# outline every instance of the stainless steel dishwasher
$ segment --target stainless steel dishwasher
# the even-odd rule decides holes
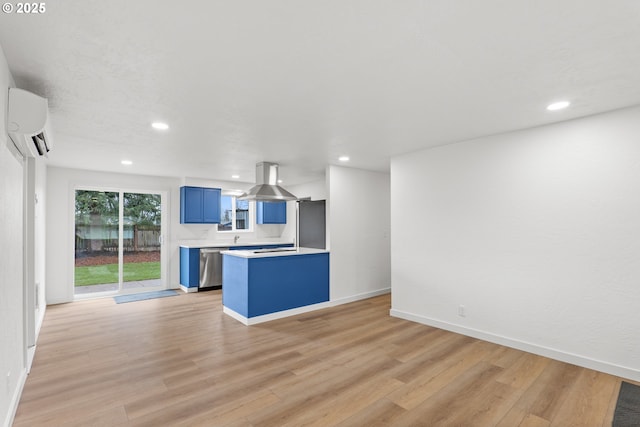
[[[230,249],[228,248],[200,248],[200,260],[199,265],[200,269],[199,274],[199,289],[210,288],[220,288],[222,285],[222,255],[220,252]]]

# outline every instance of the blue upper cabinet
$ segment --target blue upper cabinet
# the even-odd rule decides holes
[[[220,223],[221,190],[216,188],[208,188],[185,186],[180,188],[180,224],[196,223],[215,224]]]
[[[203,223],[220,223],[221,219],[221,190],[213,188],[203,188]]]
[[[181,204],[180,215],[180,223],[199,223],[203,222],[203,189],[198,187],[181,187],[180,192],[180,200]]]
[[[265,202],[259,201],[256,203],[257,215],[257,224],[286,224],[286,218],[287,202]]]

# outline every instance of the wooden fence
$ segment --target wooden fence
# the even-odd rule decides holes
[[[159,226],[134,226],[125,227],[123,243],[123,250],[126,252],[139,252],[156,251],[160,250],[160,239],[161,231]],[[117,252],[118,248],[118,241],[117,230],[102,230],[99,238],[83,237],[83,233],[76,231],[76,240],[75,244],[76,252]]]

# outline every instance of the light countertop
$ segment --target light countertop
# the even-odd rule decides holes
[[[235,244],[233,240],[227,241],[217,241],[195,240],[189,240],[181,241],[179,245],[180,247],[189,249],[194,248],[220,248],[244,246],[278,245],[293,244],[293,241],[272,240],[268,239],[260,240],[245,240],[239,239]]]
[[[287,256],[306,255],[328,253],[330,252],[324,249],[320,249],[302,247],[298,248],[286,248],[276,249],[272,252],[264,250],[260,251],[248,250],[236,250],[222,251],[222,255],[228,255],[243,258],[257,258],[274,257]]]

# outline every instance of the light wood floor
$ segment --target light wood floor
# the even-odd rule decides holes
[[[48,307],[34,362],[16,415],[15,426],[171,426],[175,425],[230,426],[570,426],[610,426],[620,384],[619,378],[388,316],[391,301],[388,295],[250,327],[246,327],[222,313],[220,290],[117,305],[110,298]]]

